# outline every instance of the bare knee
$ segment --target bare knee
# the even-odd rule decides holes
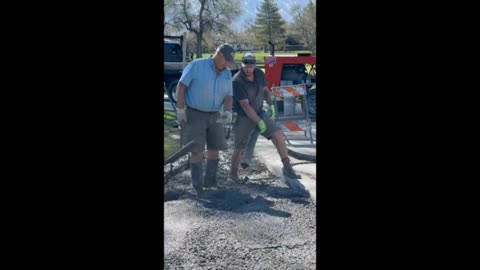
[[[207,159],[214,160],[215,160],[219,159],[218,150],[214,150],[208,149],[207,152]]]
[[[204,152],[198,152],[196,153],[192,152],[191,155],[191,161],[192,163],[196,163],[203,160]]]

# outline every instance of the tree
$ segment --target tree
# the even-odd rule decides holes
[[[242,44],[247,44],[248,46],[261,47],[265,44],[259,43],[259,42],[256,37],[256,30],[255,25],[251,22],[247,22],[243,27],[241,32],[236,34],[237,42],[244,43]]]
[[[163,29],[164,34],[169,34],[169,32],[171,32],[176,31],[176,32],[180,31],[183,27],[183,25],[176,19],[179,15],[179,11],[177,7],[179,1],[177,0],[165,0],[164,3],[164,19],[163,23],[164,27],[164,31]]]
[[[264,45],[267,45],[269,40],[274,44],[283,44],[285,31],[284,26],[285,22],[279,13],[279,9],[274,0],[262,0],[261,6],[257,8],[257,12],[255,20],[256,36],[259,41]]]
[[[212,32],[217,34],[228,33],[229,29],[229,26],[241,12],[238,4],[233,0],[200,0],[196,1],[188,0],[180,0],[176,7],[180,12],[176,15],[175,20],[181,23],[188,31],[193,32],[196,36],[196,50],[197,58],[202,58],[202,47],[203,37],[205,33]]]
[[[290,11],[294,19],[291,28],[293,32],[300,34],[302,40],[307,47],[315,53],[316,47],[316,5],[310,1],[303,9],[298,5],[293,5]]]

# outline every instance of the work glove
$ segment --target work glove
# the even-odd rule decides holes
[[[176,112],[177,119],[177,123],[180,125],[183,122],[187,122],[186,110],[185,109],[181,109],[177,107]]]
[[[270,118],[273,120],[275,120],[276,116],[275,106],[273,105],[271,105],[270,108],[271,114]]]
[[[257,124],[257,125],[259,129],[261,134],[263,134],[266,130],[267,128],[265,122],[262,120],[260,120]]]
[[[223,111],[222,115],[221,116],[225,124],[227,124],[231,123],[232,119],[232,112],[230,111]]]

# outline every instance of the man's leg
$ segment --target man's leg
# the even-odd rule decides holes
[[[197,192],[202,192],[203,178],[202,180],[203,172],[203,164],[202,164],[204,152],[200,152],[196,153],[192,152],[191,155],[190,165],[191,169],[192,184],[194,188]]]
[[[234,131],[234,150],[231,159],[231,163],[230,178],[234,181],[238,183],[244,182],[238,177],[238,169],[240,162],[241,155],[245,148],[249,139],[249,135],[252,134],[252,130],[254,129],[255,125],[248,117],[244,116],[237,116],[237,120],[234,126],[233,133]]]
[[[238,169],[240,162],[240,157],[243,151],[243,149],[241,149],[235,148],[231,159],[231,165],[230,178],[236,182],[241,182],[239,177],[238,176]]]
[[[205,152],[193,153],[192,151],[191,156],[191,163],[197,163],[203,161],[204,153]]]
[[[212,187],[216,186],[217,182],[216,180],[219,161],[219,159],[218,150],[214,149],[207,149],[207,160],[205,174],[205,179],[204,186],[207,187]]]
[[[278,130],[272,134],[272,141],[276,148],[279,155],[282,160],[286,158],[288,158],[288,151],[285,140],[283,136],[282,131]]]
[[[250,166],[251,162],[251,160],[253,157],[254,150],[258,137],[260,134],[259,128],[255,127],[249,136],[248,142],[246,146],[245,151],[241,159],[241,167],[245,169]],[[259,117],[263,119],[269,117],[266,111],[262,110],[259,114]]]
[[[187,107],[187,117],[188,121],[185,127],[185,131],[186,141],[194,140],[195,142],[194,146],[191,152],[190,164],[191,168],[192,186],[198,193],[202,192],[203,178],[203,161],[205,149],[206,138],[206,125],[205,116],[200,112],[194,111]]]
[[[218,123],[217,120],[220,115],[219,113],[214,114],[216,115],[209,114],[209,122],[206,136],[207,142],[207,159],[205,172],[205,176],[204,187],[213,187],[217,185],[217,172],[219,164],[219,150],[227,150],[227,144],[225,140],[224,129],[223,123]]]
[[[281,130],[278,130],[273,133],[272,137],[272,141],[275,146],[283,164],[283,168],[282,171],[284,175],[290,178],[300,178],[300,176],[296,174],[293,168],[290,163],[290,160],[288,156],[288,150],[286,144],[285,139]]]
[[[240,165],[245,169],[250,166],[252,158],[253,158],[254,149],[259,135],[260,134],[259,130],[255,128],[250,135],[245,150],[241,156],[241,161]]]

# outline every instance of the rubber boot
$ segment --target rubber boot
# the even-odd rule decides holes
[[[219,162],[219,160],[209,160],[207,159],[205,174],[204,188],[205,187],[215,187],[217,183],[216,179],[217,175],[217,171]]]
[[[202,192],[203,191],[202,187],[203,165],[201,161],[199,162],[190,164],[191,168],[192,185],[195,190],[197,193],[197,194]]]

